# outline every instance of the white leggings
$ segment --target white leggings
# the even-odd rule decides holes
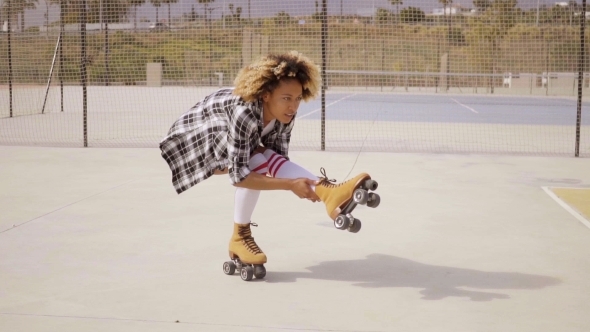
[[[282,156],[271,150],[267,149],[263,154],[258,153],[253,155],[250,159],[249,165],[250,171],[277,178],[291,179],[302,178],[306,178],[316,180],[319,178],[300,166],[288,160]],[[234,207],[234,222],[240,224],[247,224],[251,222],[251,218],[258,200],[260,194],[260,190],[255,190],[243,188],[236,188]]]

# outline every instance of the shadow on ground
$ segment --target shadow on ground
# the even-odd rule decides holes
[[[439,300],[448,297],[466,297],[473,301],[489,301],[495,299],[508,299],[509,295],[479,290],[499,290],[503,289],[530,290],[539,289],[560,284],[560,279],[544,276],[511,272],[490,272],[442,266],[429,265],[397,257],[380,254],[370,254],[366,259],[333,261],[323,262],[318,265],[306,268],[311,272],[277,272],[267,271],[266,282],[275,283],[296,282],[299,278],[351,282],[355,286],[371,288],[393,287],[414,288],[421,289],[422,299],[429,300]]]

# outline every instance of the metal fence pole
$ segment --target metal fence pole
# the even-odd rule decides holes
[[[83,92],[83,131],[84,147],[88,147],[88,132],[87,109],[87,76],[86,65],[87,61],[86,56],[86,21],[87,23],[86,8],[87,4],[86,0],[82,0],[81,17],[81,57],[81,81]]]
[[[64,69],[63,62],[64,61],[63,54],[63,39],[59,45],[59,68],[60,92],[60,104],[61,112],[65,111],[64,110],[63,95],[64,95],[63,84],[63,67]],[[64,16],[65,18],[64,12],[65,0],[60,0],[60,39],[64,38],[65,35],[64,30]]]
[[[7,3],[8,12],[7,17],[7,37],[8,59],[9,71],[8,75],[9,87],[9,103],[10,117],[13,117],[13,87],[12,83],[13,79],[12,56],[11,41],[11,25],[12,7],[11,0],[8,0]]]
[[[109,86],[110,84],[109,62],[109,38],[108,19],[106,23],[105,21],[105,86]]]
[[[585,21],[586,19],[584,13],[586,13],[586,0],[582,0],[582,9],[580,29],[580,47],[578,69],[578,91],[577,106],[576,129],[575,153],[575,157],[579,157],[580,143],[581,120],[582,102],[583,78],[584,80],[583,74],[585,67]]]
[[[321,99],[321,150],[324,151],[325,149],[325,117],[326,107],[325,103],[326,77],[327,55],[327,31],[328,27],[327,22],[327,0],[322,0],[321,30],[321,41],[322,59],[321,74],[322,78]]]

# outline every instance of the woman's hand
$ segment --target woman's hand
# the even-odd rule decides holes
[[[311,187],[317,185],[317,181],[305,178],[300,178],[293,180],[292,185],[290,190],[296,195],[300,198],[305,199],[311,200],[313,202],[319,202],[320,199],[315,192]]]

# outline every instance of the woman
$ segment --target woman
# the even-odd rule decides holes
[[[251,218],[261,190],[289,190],[302,199],[325,202],[328,213],[332,219],[336,219],[342,208],[351,200],[352,194],[361,181],[369,178],[368,174],[363,173],[340,185],[333,185],[325,176],[321,179],[288,159],[288,149],[295,116],[301,100],[307,101],[317,96],[321,85],[320,70],[311,60],[296,51],[284,54],[269,55],[242,69],[235,80],[233,89],[221,89],[206,97],[180,117],[174,124],[160,144],[162,155],[171,168],[173,185],[179,194],[215,174],[228,174],[231,184],[235,186],[234,230],[229,247],[230,258],[245,264],[251,264],[262,269],[268,259],[251,236]],[[260,272],[255,276],[263,278],[264,273]]]

